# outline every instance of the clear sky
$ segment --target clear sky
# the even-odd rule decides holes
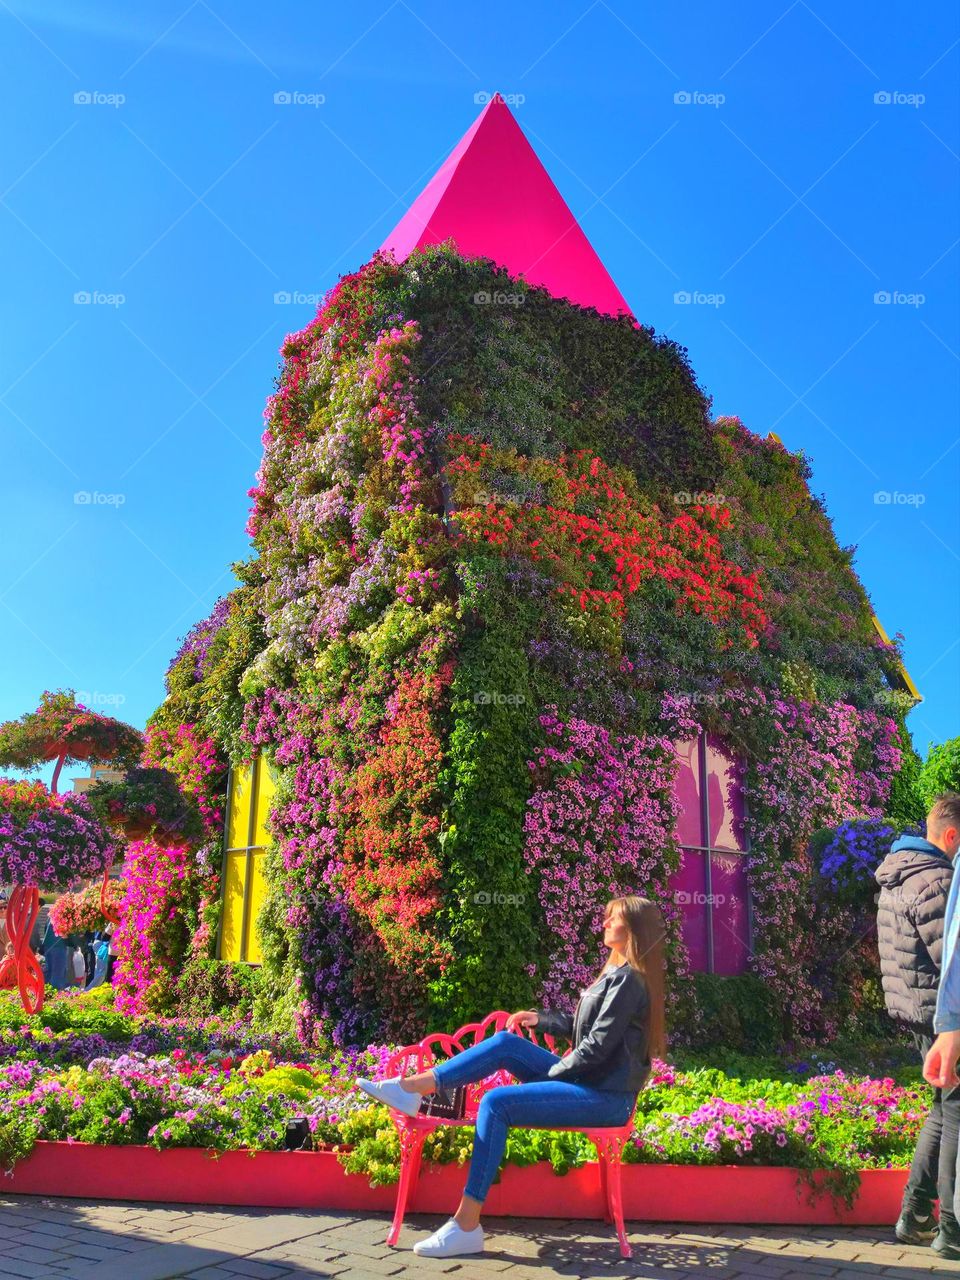
[[[919,750],[960,732],[960,610],[958,392],[958,13],[955,5],[759,3],[642,5],[615,0],[451,4],[448,0],[360,0],[348,5],[157,0],[139,7],[108,0],[0,0],[3,51],[1,432],[4,567],[0,571],[0,719],[34,706],[43,688],[74,687],[93,705],[141,725],[163,696],[163,672],[180,638],[231,584],[229,565],[247,553],[243,528],[280,341],[311,318],[315,303],[275,301],[275,294],[317,295],[370,256],[481,109],[482,96],[499,88],[639,319],[684,344],[715,409],[808,454],[842,544],[857,544],[856,565],[886,630],[905,632],[907,665],[926,699],[910,718]]]

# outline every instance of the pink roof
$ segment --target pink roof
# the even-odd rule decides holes
[[[549,176],[502,97],[497,92],[380,248],[402,261],[415,249],[452,238],[463,255],[489,257],[514,276],[547,289],[553,294],[610,315],[633,313]]]

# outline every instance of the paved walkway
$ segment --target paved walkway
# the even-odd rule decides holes
[[[70,1280],[225,1280],[335,1277],[339,1280],[378,1280],[442,1274],[450,1280],[590,1280],[610,1276],[681,1280],[692,1275],[707,1280],[864,1280],[868,1277],[915,1280],[935,1274],[960,1274],[960,1263],[940,1263],[928,1249],[910,1249],[893,1242],[890,1231],[875,1229],[721,1227],[638,1223],[630,1232],[635,1257],[621,1261],[613,1234],[601,1224],[562,1220],[490,1219],[486,1254],[473,1259],[419,1260],[411,1251],[412,1243],[441,1222],[441,1218],[417,1216],[405,1227],[397,1250],[384,1246],[388,1216],[133,1204],[7,1196],[0,1199],[0,1277],[66,1277]]]

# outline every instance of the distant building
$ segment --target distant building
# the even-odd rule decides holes
[[[84,793],[88,791],[98,782],[119,782],[123,780],[124,773],[107,765],[91,764],[89,777],[73,778],[73,792]]]

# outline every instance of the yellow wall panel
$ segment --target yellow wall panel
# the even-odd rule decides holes
[[[266,826],[266,822],[272,800],[276,790],[276,784],[269,766],[265,758],[261,758],[258,771],[258,792],[256,800],[256,818],[253,845],[260,847],[266,847],[270,842],[271,836]]]
[[[258,914],[267,894],[265,870],[265,850],[271,839],[266,825],[277,784],[264,756],[256,765],[256,795],[253,787],[254,769],[252,765],[232,769],[228,802],[227,843],[223,865],[223,907],[219,958],[224,961],[262,963],[262,950],[256,924]],[[251,832],[251,817],[253,821],[252,847],[250,853],[250,874],[247,878],[247,847]]]
[[[256,852],[251,859],[252,864],[249,889],[249,930],[246,960],[251,963],[259,965],[262,961],[262,950],[261,941],[257,928],[257,918],[267,894],[267,883],[265,873],[266,853]]]
[[[234,768],[231,772],[231,782],[228,813],[227,842],[227,849],[247,847],[249,837],[249,829],[251,794],[252,766],[244,765]]]
[[[223,907],[221,929],[220,960],[225,961],[237,961],[241,959],[246,871],[246,852],[231,853],[227,852],[224,860]]]

